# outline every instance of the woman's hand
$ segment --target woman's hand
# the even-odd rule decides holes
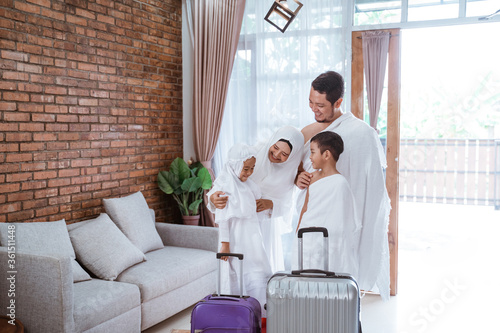
[[[219,253],[230,253],[230,249],[229,242],[221,242],[222,245],[221,246]],[[228,260],[228,257],[226,256],[224,256],[220,258],[223,260],[226,261]]]
[[[259,212],[273,208],[273,203],[271,200],[265,199],[258,199],[260,200],[256,200],[257,212]]]
[[[224,209],[227,203],[228,198],[229,197],[225,196],[225,193],[221,191],[216,191],[210,196],[210,200],[217,209]]]

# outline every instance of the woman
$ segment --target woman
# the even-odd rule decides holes
[[[257,146],[256,163],[254,172],[250,178],[261,188],[262,196],[256,203],[265,247],[273,272],[284,270],[283,250],[281,243],[281,235],[291,230],[292,197],[294,182],[302,155],[304,140],[302,133],[297,129],[291,126],[285,126],[277,131],[265,144]],[[216,208],[224,208],[229,197],[220,197],[223,191],[217,191],[210,196],[210,200]]]

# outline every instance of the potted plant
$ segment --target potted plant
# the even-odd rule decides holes
[[[192,162],[188,165],[182,158],[177,158],[171,163],[169,171],[160,171],[158,175],[158,184],[160,189],[167,194],[172,194],[174,199],[177,203],[181,212],[185,224],[193,224],[197,225],[199,220],[199,209],[200,205],[203,201],[203,191],[211,189],[212,183],[211,176],[206,168],[199,162]],[[187,220],[195,220],[190,222]]]

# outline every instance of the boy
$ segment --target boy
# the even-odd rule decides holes
[[[343,142],[341,137],[334,132],[326,131],[317,134],[311,139],[310,148],[310,158],[313,167],[316,171],[312,173],[312,178],[306,194],[297,229],[314,226],[327,228],[329,233],[329,257],[328,270],[338,273],[348,273],[357,278],[359,264],[358,259],[358,252],[359,234],[361,225],[356,213],[353,194],[346,180],[337,170],[336,165],[340,155],[343,151]],[[304,268],[324,269],[324,258],[323,239],[321,234],[306,233],[303,237]]]

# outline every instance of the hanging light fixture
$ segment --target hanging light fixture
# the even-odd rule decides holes
[[[272,5],[265,17],[265,20],[275,27],[283,33],[284,33],[290,24],[297,15],[303,4],[297,0],[293,0],[294,4],[293,5],[292,0],[275,0]],[[296,7],[294,9],[290,8],[289,5]]]

